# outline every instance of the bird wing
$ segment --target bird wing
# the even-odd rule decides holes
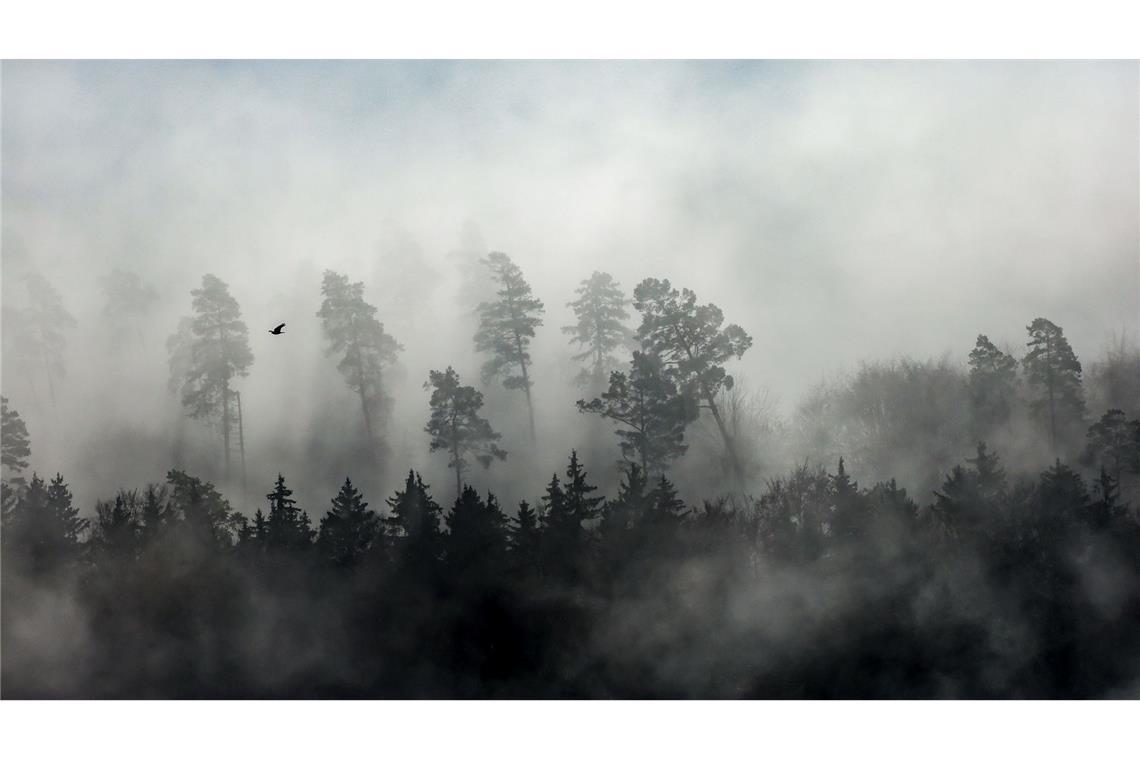
[[[276,328],[275,326],[274,331],[280,331],[285,327],[285,323],[281,323]]]

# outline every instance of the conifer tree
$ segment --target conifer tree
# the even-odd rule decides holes
[[[6,538],[6,543],[33,575],[49,574],[78,560],[83,552],[82,536],[89,528],[88,520],[80,517],[78,509],[72,505],[72,494],[59,473],[47,484],[33,472],[31,481],[19,496],[5,527],[12,534]]]
[[[337,367],[350,389],[358,395],[367,439],[375,457],[380,443],[378,439],[390,413],[392,402],[385,385],[385,372],[397,361],[397,354],[404,349],[385,329],[375,316],[377,309],[363,299],[363,282],[349,283],[347,276],[329,270],[324,273],[322,287],[323,302],[317,316],[321,318],[323,332],[328,342],[327,354],[341,356]]]
[[[272,551],[295,551],[305,549],[312,545],[313,531],[307,514],[296,506],[296,501],[291,498],[293,492],[286,486],[283,476],[279,473],[273,491],[265,496],[270,504],[270,510],[265,525],[266,546]]]
[[[387,500],[392,513],[390,517],[383,519],[392,537],[396,562],[413,577],[428,580],[435,578],[436,569],[444,551],[443,536],[440,526],[442,510],[432,497],[419,474],[409,470],[404,489]]]
[[[508,538],[507,521],[492,493],[483,501],[472,487],[467,486],[446,518],[448,531],[445,537],[445,549],[446,565],[451,578],[460,582],[486,582],[496,578],[505,567]]]
[[[1140,420],[1127,421],[1123,411],[1116,409],[1109,409],[1100,420],[1089,427],[1087,434],[1087,443],[1082,459],[1086,464],[1107,466],[1115,482],[1119,483],[1122,475],[1125,471],[1136,470],[1140,464]]]
[[[978,334],[975,348],[969,354],[969,381],[971,402],[976,429],[980,435],[984,435],[997,426],[1007,423],[1010,417],[1017,379],[1017,360],[1001,351],[984,335]]]
[[[662,476],[649,496],[650,510],[649,515],[652,522],[659,527],[665,527],[675,530],[685,519],[689,513],[689,509],[679,497],[675,486],[666,477]]]
[[[531,360],[528,349],[536,328],[543,325],[544,303],[532,295],[530,286],[523,277],[521,270],[505,253],[493,252],[484,260],[499,288],[496,301],[482,303],[478,308],[480,323],[474,337],[476,350],[490,354],[482,369],[483,383],[489,383],[493,378],[502,376],[503,387],[512,390],[523,390],[526,397],[532,439],[535,438],[534,410],[531,392],[532,382],[529,372]]]
[[[168,510],[177,517],[179,528],[185,531],[194,541],[208,549],[215,549],[232,546],[241,523],[240,516],[232,510],[228,502],[217,490],[213,484],[177,470],[171,470],[167,475],[167,484],[169,488],[169,499]]]
[[[1085,408],[1081,380],[1081,365],[1063,334],[1063,330],[1045,318],[1036,318],[1027,328],[1029,339],[1027,343],[1029,350],[1022,362],[1029,385],[1040,395],[1032,401],[1033,408],[1048,421],[1052,449],[1056,452],[1059,432],[1063,433],[1083,421]]]
[[[166,489],[152,483],[145,490],[139,516],[140,546],[145,548],[154,543],[167,524]]]
[[[517,514],[512,519],[508,528],[510,557],[512,569],[524,577],[533,577],[539,572],[540,562],[541,532],[538,515],[526,500],[520,502]]]
[[[445,372],[430,371],[429,380],[423,387],[432,389],[430,400],[431,415],[424,431],[431,436],[429,451],[445,450],[449,455],[449,467],[455,471],[457,499],[461,494],[464,474],[468,468],[467,457],[472,456],[486,469],[494,459],[505,460],[508,453],[496,444],[502,436],[492,429],[490,423],[478,414],[483,404],[483,394],[470,386],[461,385],[457,373],[449,366]]]
[[[857,482],[852,480],[846,470],[844,459],[840,457],[836,474],[830,478],[831,495],[833,500],[831,525],[835,536],[846,539],[857,539],[862,537],[867,523],[866,505],[860,494]]]
[[[227,479],[230,473],[231,437],[236,420],[233,408],[233,383],[238,378],[246,376],[253,361],[253,356],[248,343],[248,329],[242,320],[239,307],[223,281],[211,274],[203,276],[201,288],[192,291],[194,316],[188,324],[189,334],[175,337],[167,344],[171,348],[172,370],[180,370],[184,373],[172,380],[181,388],[183,405],[193,419],[220,419],[223,439],[223,458]]]
[[[96,519],[92,529],[92,548],[97,561],[108,561],[118,563],[133,560],[137,554],[140,544],[139,526],[137,514],[138,492],[121,491],[112,502],[99,501],[96,505]]]
[[[698,404],[693,396],[682,394],[658,357],[640,352],[634,352],[629,376],[622,372],[611,373],[608,391],[588,402],[579,399],[577,405],[580,412],[596,414],[612,420],[628,429],[616,429],[623,460],[639,462],[643,472],[664,475],[671,462],[688,450],[684,438],[685,428],[699,415]]]
[[[55,384],[66,375],[65,353],[67,341],[66,333],[75,328],[77,323],[65,306],[61,297],[52,282],[38,272],[32,271],[23,277],[24,291],[5,295],[3,320],[5,361],[17,362],[26,369],[31,389],[35,394],[37,367],[47,382],[51,403],[56,403]]]
[[[317,544],[322,556],[333,565],[344,568],[354,568],[382,539],[382,524],[380,516],[373,510],[368,509],[368,503],[364,502],[361,494],[347,477],[345,482],[332,502],[332,507],[320,521]]]
[[[626,299],[618,284],[610,274],[596,271],[575,290],[579,298],[567,304],[572,308],[577,318],[576,324],[563,327],[563,333],[572,336],[570,342],[583,350],[572,359],[587,364],[574,379],[578,385],[600,387],[608,376],[620,366],[620,360],[614,355],[616,351],[635,345],[633,331],[623,323],[631,316],[625,307],[631,302]]]
[[[0,397],[0,402],[2,409],[0,420],[0,463],[4,469],[14,474],[8,481],[17,486],[22,484],[23,480],[20,474],[28,465],[27,459],[30,455],[30,441],[26,425],[16,410],[9,407],[7,397]]]
[[[141,340],[142,334],[140,324],[151,314],[158,303],[158,294],[153,286],[143,281],[136,273],[118,269],[114,269],[102,279],[104,298],[103,314],[110,333],[111,340],[117,345],[123,340],[130,337]]]
[[[566,475],[567,479],[564,488],[555,473],[544,496],[543,535],[543,569],[560,580],[568,581],[574,579],[585,558],[588,538],[583,522],[596,516],[602,497],[589,496],[597,488],[586,483],[586,474],[577,458],[576,452],[572,452]]]
[[[1094,491],[1095,499],[1090,506],[1088,517],[1088,523],[1091,528],[1102,531],[1122,521],[1127,514],[1127,506],[1120,501],[1119,482],[1102,466],[1098,477],[1094,484]]]
[[[727,374],[723,366],[729,359],[742,357],[752,343],[751,337],[739,326],[732,324],[722,328],[724,317],[722,311],[713,304],[697,306],[695,293],[687,289],[679,293],[668,281],[649,278],[639,283],[634,292],[634,306],[641,315],[642,321],[637,333],[644,352],[661,358],[668,370],[685,394],[699,399],[702,407],[710,411],[715,421],[734,473],[739,481],[743,481],[743,466],[716,400],[719,393],[732,387],[733,377]]]

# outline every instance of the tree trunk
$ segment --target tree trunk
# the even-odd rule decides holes
[[[222,390],[222,413],[224,465],[224,478],[228,482],[230,475],[230,427],[229,388],[228,377],[223,379]]]
[[[515,332],[516,347],[518,352],[520,368],[524,384],[524,388],[528,410],[530,433],[532,442],[536,442],[536,432],[532,399],[526,361],[522,357],[523,351],[521,342],[521,338],[517,332]]]
[[[248,488],[247,481],[247,472],[244,442],[244,430],[243,417],[240,392],[235,392],[235,397],[237,405],[237,411],[238,433],[240,457],[242,476],[242,506],[244,510]]]

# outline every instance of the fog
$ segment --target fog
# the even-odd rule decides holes
[[[618,455],[608,425],[575,413],[572,350],[561,333],[575,286],[595,269],[612,273],[628,294],[643,277],[664,277],[714,303],[753,337],[753,347],[727,369],[752,392],[767,393],[774,415],[789,417],[814,384],[876,359],[945,357],[962,366],[978,332],[1021,354],[1027,323],[1043,314],[1062,326],[1079,356],[1093,358],[1111,337],[1140,325],[1140,81],[1135,63],[135,62],[4,62],[2,75],[3,273],[5,302],[30,270],[48,277],[79,324],[66,334],[66,374],[49,398],[5,345],[3,391],[29,425],[31,471],[64,473],[84,510],[122,485],[160,480],[173,463],[218,480],[217,433],[182,416],[170,388],[165,340],[190,311],[190,292],[208,272],[227,282],[250,329],[254,366],[240,382],[248,460],[248,494],[230,482],[222,490],[249,514],[280,471],[290,478],[304,507],[318,517],[346,474],[365,482],[368,499],[378,505],[410,466],[447,495],[446,459],[427,453],[427,371],[451,366],[488,396],[485,410],[512,456],[471,479],[509,504],[537,493],[573,446],[589,445],[586,466],[604,476]],[[394,380],[390,467],[380,475],[361,472],[359,408],[324,348],[317,312],[325,268],[362,281],[386,328],[405,348]],[[519,264],[547,312],[532,346],[538,444],[529,444],[521,395],[480,384],[471,310],[488,293],[476,260],[491,250],[505,251]],[[137,273],[160,296],[153,313],[124,339],[111,334],[100,280],[115,269]],[[789,450],[760,475],[770,476],[801,452]],[[176,458],[176,437],[191,441]],[[266,333],[286,321],[285,336]]]

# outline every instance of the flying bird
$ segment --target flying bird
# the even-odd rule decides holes
[[[278,335],[282,334],[285,323],[282,323],[268,332],[274,335]]]

